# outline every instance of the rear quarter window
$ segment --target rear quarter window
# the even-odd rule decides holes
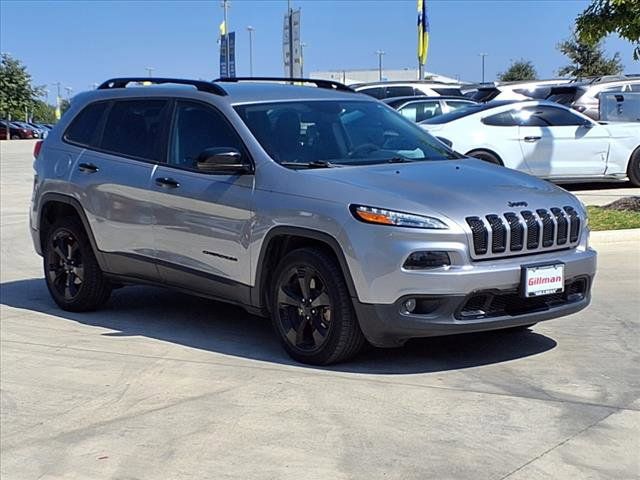
[[[67,141],[81,145],[96,147],[98,146],[100,131],[100,126],[104,115],[107,109],[109,102],[104,101],[91,104],[87,106],[75,117],[66,131],[64,137]]]
[[[514,118],[512,111],[506,111],[486,117],[482,118],[481,121],[483,124],[491,126],[517,126],[518,122]]]

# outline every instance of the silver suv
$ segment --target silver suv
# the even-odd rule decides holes
[[[589,248],[587,218],[582,204],[565,190],[525,174],[459,155],[381,102],[331,81],[307,80],[316,87],[256,81],[154,79],[151,86],[138,85],[147,78],[110,79],[95,90],[75,96],[68,111],[37,150],[30,222],[35,249],[42,255],[47,286],[55,302],[64,310],[85,311],[101,307],[115,287],[138,283],[161,285],[244,306],[251,313],[270,317],[285,350],[297,361],[325,365],[353,357],[366,342],[380,347],[400,346],[410,338],[509,328],[526,328],[537,322],[581,311],[589,304],[597,254]]]

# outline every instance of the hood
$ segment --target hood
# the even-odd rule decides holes
[[[577,199],[566,191],[548,182],[529,175],[474,159],[469,158],[460,160],[434,161],[361,167],[349,167],[307,171],[306,173],[315,176],[321,176],[345,187],[335,190],[335,196],[350,203],[357,203],[415,213],[432,214],[437,213],[458,221],[470,216],[554,207],[572,206],[581,212],[582,208]],[[509,206],[509,202],[526,202],[526,206]]]

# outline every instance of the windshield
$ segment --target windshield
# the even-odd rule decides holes
[[[297,101],[276,103],[241,105],[234,108],[268,154],[280,164],[294,168],[338,165],[364,165],[377,163],[453,159],[459,156],[418,127],[382,103],[367,101]]]

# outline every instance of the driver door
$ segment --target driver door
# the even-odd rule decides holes
[[[609,146],[609,133],[604,127],[562,108],[545,105],[522,108],[514,114],[519,120],[519,140],[524,159],[534,175],[550,178],[562,178],[581,177],[601,175],[605,172]]]
[[[198,171],[196,167],[196,157],[209,147],[236,148],[244,158],[249,158],[242,142],[232,126],[221,113],[211,106],[197,102],[177,100],[175,108],[167,163],[158,165],[153,173],[151,183],[155,222],[153,229],[159,268],[165,282],[201,290],[204,284],[202,279],[210,279],[233,289],[236,282],[248,285],[250,281],[249,234],[253,210],[254,176],[250,174],[217,174]]]

